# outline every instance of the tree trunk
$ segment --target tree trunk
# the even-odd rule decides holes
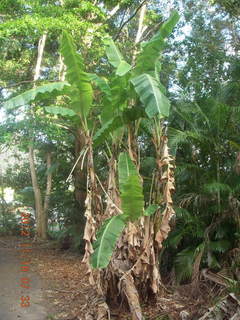
[[[42,239],[46,240],[47,238],[48,240],[48,212],[50,199],[52,184],[52,173],[50,172],[50,168],[52,164],[52,161],[51,152],[47,152],[46,158],[47,162],[47,180],[45,196],[44,202],[44,206],[42,214],[41,225],[41,229]]]
[[[141,8],[140,11],[138,24],[138,28],[137,33],[135,39],[135,45],[136,45],[140,42],[144,32],[145,31],[147,27],[145,26],[144,25],[144,20],[146,13],[146,11],[147,7],[145,3]],[[137,52],[137,48],[135,48],[133,54],[132,63],[134,63],[136,58]]]
[[[138,44],[141,40],[144,30],[145,32],[146,26],[144,26],[144,20],[146,13],[146,4],[144,4],[141,8],[140,13],[138,27],[138,29],[135,40],[135,44]]]
[[[34,81],[37,81],[39,79],[40,75],[41,65],[43,57],[43,54],[45,46],[47,35],[45,32],[39,40],[38,47],[38,53],[37,60],[34,73]]]
[[[34,194],[35,203],[36,217],[37,221],[36,222],[36,233],[37,237],[42,238],[42,221],[41,221],[43,214],[42,198],[40,189],[38,184],[36,171],[35,166],[34,155],[34,151],[32,146],[29,146],[29,160],[30,168],[32,183]]]

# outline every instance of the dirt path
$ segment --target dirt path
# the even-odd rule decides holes
[[[0,320],[45,320],[49,319],[46,307],[47,304],[43,297],[43,287],[42,282],[37,274],[31,271],[31,262],[30,265],[30,271],[26,272],[21,272],[21,263],[19,247],[20,245],[20,241],[4,241],[0,240],[0,282],[1,286],[0,293]],[[20,285],[22,277],[28,277],[30,280],[30,289],[22,288]],[[21,307],[21,296],[30,296],[30,307]]]

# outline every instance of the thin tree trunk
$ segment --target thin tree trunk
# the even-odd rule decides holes
[[[118,10],[120,9],[120,5],[118,3],[108,14],[108,18],[110,18],[115,15]]]
[[[221,194],[219,189],[218,187],[217,194],[217,201],[218,213],[220,217],[221,211]],[[220,183],[220,161],[218,157],[217,162],[217,182]]]
[[[137,35],[136,33],[135,41],[135,45],[137,45],[141,40],[143,34],[147,27],[145,26],[144,25],[144,20],[146,13],[146,9],[147,7],[145,3],[141,8],[140,11],[138,26]],[[133,53],[133,57],[132,61],[134,64],[136,57],[137,53],[137,49],[136,46]]]
[[[144,20],[146,12],[146,4],[144,4],[141,8],[140,13],[138,27],[138,29],[135,40],[135,44],[138,44],[141,40],[141,38],[145,29],[144,22]]]
[[[52,184],[52,174],[50,170],[52,163],[52,159],[51,152],[47,152],[47,180],[45,196],[44,203],[44,207],[42,215],[41,224],[41,230],[43,240],[48,238],[48,232],[47,234],[48,228],[48,212],[50,199]]]
[[[34,81],[38,80],[40,76],[41,64],[42,64],[43,54],[45,46],[47,35],[45,32],[39,40],[38,47],[38,53],[36,65],[34,75]]]
[[[37,179],[37,176],[35,166],[34,155],[34,151],[32,146],[29,146],[29,160],[30,168],[32,183],[34,194],[35,203],[36,217],[37,218],[36,225],[36,231],[37,237],[41,238],[42,234],[41,229],[41,218],[43,214],[42,198],[41,193]]]
[[[60,81],[64,81],[65,79],[65,72],[66,74],[65,69],[66,69],[64,64],[62,55],[60,53],[59,60],[59,79]]]

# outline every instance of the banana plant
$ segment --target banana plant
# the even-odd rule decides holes
[[[140,53],[137,58],[136,66],[132,67],[124,60],[122,55],[119,50],[111,39],[105,40],[106,52],[109,62],[115,69],[113,80],[109,84],[106,92],[106,86],[104,86],[102,91],[105,96],[103,100],[104,107],[101,116],[102,126],[96,133],[94,137],[94,144],[96,146],[106,141],[109,136],[120,128],[128,128],[129,124],[143,118],[153,119],[154,117],[161,118],[169,116],[170,103],[166,95],[166,91],[160,81],[158,73],[160,69],[159,58],[164,45],[165,39],[172,31],[179,19],[178,13],[174,11],[168,21],[163,24],[159,31],[150,41],[143,45]],[[121,153],[118,160],[118,174],[121,203],[121,207],[123,214],[111,217],[105,221],[97,234],[97,240],[93,243],[94,252],[91,257],[91,265],[95,268],[107,268],[118,239],[129,221],[133,222],[144,216],[150,216],[156,213],[159,207],[158,205],[152,204],[144,211],[143,190],[142,183],[137,168],[127,153]],[[139,102],[132,105],[132,99]],[[102,89],[101,83],[98,88]]]

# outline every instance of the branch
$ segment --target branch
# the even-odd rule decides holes
[[[118,4],[108,13],[108,17],[107,15],[108,19],[109,19],[115,15],[120,8],[120,5]]]
[[[127,24],[135,17],[138,12],[147,1],[148,0],[143,0],[136,10],[135,11],[121,26],[117,34],[114,39],[115,42],[118,38],[122,30],[126,25]]]
[[[56,82],[60,81],[58,80],[48,80],[45,79],[41,80],[25,80],[12,85],[7,86],[3,87],[0,88],[0,90],[8,89],[9,88],[16,87],[22,84],[29,83],[35,83],[41,81]]]
[[[31,80],[24,80],[26,81],[22,81],[18,83],[4,87],[1,87],[0,90],[3,90],[9,88],[15,87],[25,83],[32,83],[37,81]]]
[[[162,21],[158,23],[152,28],[147,29],[149,30],[144,30],[147,31],[145,35],[142,37],[142,41],[143,41],[147,40],[150,34],[154,32],[158,29],[159,29],[159,28],[163,23],[163,21]]]

